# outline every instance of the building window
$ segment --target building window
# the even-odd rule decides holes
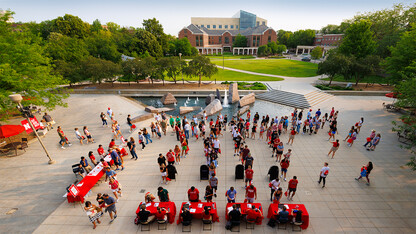
[[[184,34],[186,35],[187,34],[187,30],[184,30]]]
[[[272,30],[269,30],[269,34],[273,33],[272,32]]]
[[[219,29],[222,29],[222,25],[219,25]]]
[[[204,27],[204,25],[201,25],[201,27]]]
[[[234,27],[234,25],[231,25],[230,28],[233,29]]]
[[[199,36],[196,36],[196,46],[199,46]]]
[[[219,44],[223,43],[222,42],[222,37],[220,35],[219,40]]]
[[[258,21],[256,23],[258,27],[260,24],[260,22]]]
[[[252,39],[252,46],[255,47],[259,46],[260,36],[253,36]]]
[[[210,28],[210,25],[207,25],[207,28]]]
[[[200,46],[203,46],[203,36],[200,36]]]
[[[235,38],[235,37],[232,37],[232,41],[234,44]]]
[[[264,22],[263,20],[262,25],[265,25],[265,21]]]
[[[216,25],[213,25],[213,29],[217,28],[216,27]]]
[[[238,25],[236,25],[236,29],[238,29]]]
[[[224,39],[225,44],[229,44],[229,37],[225,37],[225,41]]]
[[[228,29],[228,25],[223,26],[226,28],[224,29]]]
[[[268,42],[271,42],[271,36],[268,36]]]

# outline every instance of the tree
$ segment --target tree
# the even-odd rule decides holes
[[[283,44],[279,44],[278,46],[277,44],[276,53],[281,55],[283,53],[287,51],[287,47]]]
[[[277,54],[277,50],[278,46],[276,42],[269,42],[267,45],[267,46],[269,49],[272,55],[273,54]]]
[[[177,81],[177,77],[181,72],[181,63],[182,61],[177,57],[165,57],[159,59],[159,63],[166,73],[167,76],[172,79],[175,83],[175,85]]]
[[[162,26],[156,18],[152,18],[152,19],[143,20],[142,26],[143,25],[145,30],[149,32],[156,37],[157,40],[163,51],[163,54],[166,55],[169,51],[169,38],[164,32],[163,26]]]
[[[84,38],[88,36],[90,31],[90,26],[89,24],[82,21],[79,17],[67,14],[66,13],[63,17],[59,17],[53,20],[53,31],[67,36],[80,38]]]
[[[42,46],[42,40],[39,36],[34,34],[24,26],[20,28],[13,27],[7,22],[8,17],[14,13],[8,11],[0,17],[0,49],[1,53],[0,60],[0,112],[4,114],[2,117],[7,118],[7,111],[16,107],[7,97],[14,92],[22,94],[25,98],[23,102],[24,105],[32,104],[45,107],[51,109],[58,105],[65,106],[66,104],[62,100],[68,96],[58,86],[67,83],[62,77],[54,74],[50,58],[47,57]]]
[[[142,60],[144,64],[142,74],[143,74],[147,77],[149,77],[153,85],[154,80],[157,79],[162,79],[164,83],[164,72],[163,68],[159,62],[153,57],[150,57],[150,56],[143,59]]]
[[[311,51],[311,55],[312,59],[320,59],[322,56],[323,52],[323,48],[318,46],[316,47]]]
[[[399,83],[402,79],[411,75],[412,71],[407,68],[416,61],[416,24],[412,24],[411,30],[403,34],[398,42],[395,47],[390,48],[391,53],[390,57],[386,58],[384,65],[389,74],[391,74],[394,83]]]
[[[244,36],[240,34],[238,34],[235,38],[233,43],[233,47],[247,47],[247,38]]]
[[[210,78],[211,77],[218,72],[218,70],[215,64],[212,64],[209,58],[204,56],[197,56],[192,59],[184,69],[184,73],[189,77],[193,77],[195,76],[199,77],[199,86],[200,88],[202,77],[202,76]]]
[[[192,47],[192,46],[189,41],[188,38],[184,37],[186,38],[176,39],[174,40],[169,42],[169,54],[171,55],[178,56],[180,52],[182,55],[183,56],[195,56],[198,52],[197,50],[193,50],[196,48]]]
[[[133,51],[135,51],[138,55],[143,54],[147,51],[152,57],[162,57],[163,53],[162,49],[155,36],[149,32],[143,29],[138,29],[134,37],[134,39],[132,43]]]
[[[288,46],[288,44],[289,38],[294,34],[290,31],[280,30],[277,32],[277,39],[279,43],[284,45],[287,46]]]
[[[117,24],[113,22],[107,22],[106,24],[107,28],[110,32],[114,33],[120,30],[121,27]]]
[[[314,30],[309,29],[305,30],[300,30],[296,31],[292,34],[288,40],[288,47],[292,48],[296,48],[299,45],[303,45],[312,46],[314,42],[316,31]]]
[[[257,53],[259,57],[260,55],[260,57],[269,55],[271,52],[270,48],[266,45],[261,45],[263,46],[258,47],[258,51]]]
[[[99,20],[97,19],[95,20],[94,20],[92,25],[91,26],[91,32],[97,32],[101,30],[103,30],[102,26]]]
[[[118,51],[117,49],[117,45],[112,37],[112,33],[109,31],[101,30],[97,32],[93,32],[90,37],[88,37],[85,41],[86,44],[89,52],[92,56],[103,59],[113,61],[111,62],[118,63],[121,59],[121,55]]]
[[[352,66],[351,68],[352,76],[356,82],[355,85],[358,85],[359,81],[363,79],[366,76],[372,75],[376,73],[379,70],[380,66],[379,67],[380,61],[381,61],[379,56],[373,55],[369,55],[363,58],[357,58],[351,55],[352,59]]]
[[[363,20],[353,23],[346,31],[345,36],[342,41],[339,47],[340,52],[346,55],[352,55],[359,59],[365,57],[374,53],[375,51],[376,44],[373,37],[373,33],[370,28],[371,26],[371,22],[367,20]]]
[[[73,63],[78,63],[90,54],[89,53],[83,40],[77,38],[73,38],[57,33],[53,32],[49,35],[45,50],[45,51],[49,57],[51,57],[54,61],[58,60],[62,60],[66,62]]]
[[[336,53],[330,53],[327,58],[327,59],[322,62],[318,64],[318,68],[317,73],[319,75],[323,75],[323,74],[327,75],[330,80],[329,84],[327,85],[331,85],[332,82],[334,77],[341,71],[341,59],[340,59],[338,54]]]
[[[89,57],[85,59],[81,62],[82,72],[84,76],[90,79],[92,83],[98,83],[100,84],[104,81],[108,81],[112,83],[112,86],[115,80],[117,75],[121,74],[121,67],[117,64],[107,60],[102,59],[89,56]]]

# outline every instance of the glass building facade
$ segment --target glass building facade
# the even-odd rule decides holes
[[[239,14],[240,18],[240,30],[244,30],[248,28],[251,28],[256,26],[256,15],[245,11],[240,10]]]

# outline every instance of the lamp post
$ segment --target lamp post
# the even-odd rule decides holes
[[[223,71],[224,69],[224,46],[222,49],[222,56],[223,54],[222,58],[223,56]]]
[[[20,94],[11,94],[13,95],[9,95],[10,100],[18,105],[17,108],[22,114],[25,117],[34,133],[39,142],[44,150],[46,154],[46,155],[49,159],[48,163],[50,164],[54,164],[56,161],[51,158],[46,148],[36,131],[36,130],[33,125],[29,118],[31,114],[27,109],[26,111],[21,103],[21,102],[23,98],[22,97]]]
[[[180,59],[181,75],[183,83],[184,84],[183,74],[181,61],[181,57],[182,53],[177,54],[179,55]]]

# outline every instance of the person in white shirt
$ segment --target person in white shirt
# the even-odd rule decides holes
[[[277,178],[273,180],[270,182],[271,188],[270,186],[271,190],[271,194],[270,201],[273,201],[273,195],[275,191],[277,191],[280,186],[280,182],[281,183],[279,179]]]
[[[75,130],[75,134],[77,138],[80,142],[81,145],[83,145],[83,142],[84,138],[80,133],[77,127],[76,129],[75,127],[74,132]]]
[[[213,141],[213,146],[214,144],[213,148],[214,146],[214,150],[216,150],[216,152],[219,152],[220,146],[220,139],[219,141],[217,137],[215,137]]]
[[[329,172],[330,168],[328,167],[328,163],[326,162],[325,161],[324,166],[321,170],[319,174],[320,176],[318,183],[319,185],[323,180],[323,184],[322,188],[326,187],[325,186],[326,178]]]
[[[191,129],[191,127],[189,123],[187,121],[184,126],[186,140],[187,139],[188,141],[189,137],[189,132]]]
[[[109,106],[107,112],[107,113],[110,119],[112,120],[113,118],[113,112],[111,108]]]

